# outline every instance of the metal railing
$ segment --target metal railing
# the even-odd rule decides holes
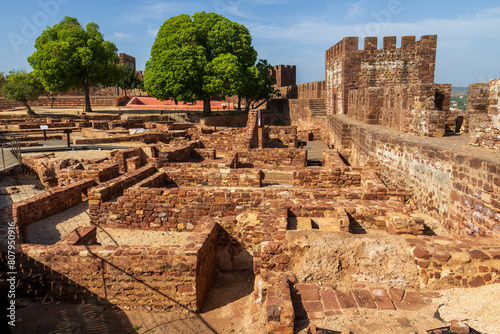
[[[19,140],[13,136],[10,136],[10,144],[4,145],[0,147],[1,151],[2,163],[2,168],[0,172],[5,172],[8,166],[6,164],[5,150],[10,148],[10,151],[14,156],[17,160],[20,165],[21,163],[22,158],[21,153],[21,144]]]

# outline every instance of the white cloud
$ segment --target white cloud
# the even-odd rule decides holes
[[[398,22],[399,16],[395,14],[384,18],[384,20],[374,18],[365,24],[347,25],[342,25],[340,21],[306,17],[298,19],[286,25],[255,23],[247,25],[255,41],[259,41],[259,52],[270,56],[271,60],[281,63],[292,51],[294,55],[292,62],[297,65],[304,82],[322,79],[324,71],[322,61],[325,51],[346,36],[360,36],[360,48],[363,48],[363,38],[367,36],[378,36],[380,45],[382,36],[397,36],[400,44],[402,36],[413,35],[418,39],[423,35],[438,34],[438,48],[436,72],[436,82],[450,82],[460,85],[466,85],[467,83],[485,81],[484,78],[500,77],[500,70],[495,66],[500,61],[498,49],[500,42],[500,35],[495,33],[494,27],[500,27],[500,6],[487,10],[482,10],[464,17],[456,18],[433,18],[420,20],[412,22]]]
[[[356,2],[358,3],[350,4],[350,8],[347,13],[346,16],[346,18],[351,18],[355,17],[361,13],[361,2]]]
[[[253,16],[249,14],[250,13],[241,7],[242,6],[236,5],[230,5],[232,6],[225,7],[222,13],[228,13],[232,15],[247,19],[255,20],[256,18]]]
[[[215,0],[213,4],[215,8],[218,13],[226,14],[230,14],[236,16],[247,19],[255,20],[259,17],[250,13],[255,13],[255,6],[263,6],[284,5],[288,3],[288,0]]]
[[[122,39],[130,38],[131,36],[131,35],[121,32],[114,32],[116,33],[112,33],[114,34],[109,37],[113,38]]]
[[[247,1],[255,4],[266,5],[283,5],[288,3],[288,0],[255,0],[251,1]]]
[[[170,14],[174,13],[178,6],[176,2],[149,1],[139,5],[130,6],[128,11],[122,15],[125,15],[125,20],[129,22],[140,23],[145,23],[150,20],[156,20],[170,18]]]
[[[150,35],[154,37],[156,37],[158,33],[159,29],[159,28],[154,29],[152,25],[148,25],[147,32]]]
[[[386,20],[374,20],[365,24],[349,25],[342,25],[332,22],[315,18],[303,18],[285,26],[275,25],[268,25],[261,23],[255,23],[247,25],[255,39],[289,40],[295,44],[299,43],[308,45],[328,43],[332,45],[346,36],[358,36],[362,38],[368,36],[395,36],[416,35],[418,40],[421,35],[432,34],[438,34],[439,39],[465,40],[482,39],[486,38],[494,40],[500,39],[500,35],[493,33],[492,28],[500,26],[500,8],[480,12],[468,19],[427,19],[414,22],[395,22],[396,16],[390,17]],[[487,11],[489,14],[485,16]]]
[[[499,17],[500,15],[500,7],[496,7],[494,8],[484,9],[480,10],[476,13],[474,17],[477,19],[482,19],[495,17]]]

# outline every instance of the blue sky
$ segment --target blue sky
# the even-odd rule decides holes
[[[119,50],[136,57],[137,69],[143,69],[158,30],[162,23],[170,17],[184,13],[191,14],[198,11],[216,12],[244,25],[250,30],[255,48],[261,58],[267,59],[272,65],[283,64],[297,65],[297,82],[302,83],[324,79],[324,51],[346,36],[360,36],[360,42],[366,36],[378,36],[380,46],[382,36],[398,36],[398,44],[401,36],[438,34],[438,44],[435,82],[451,83],[455,86],[466,86],[470,83],[487,81],[493,78],[500,78],[500,3],[492,0],[473,1],[425,0],[328,1],[308,0],[229,0],[189,1],[130,0],[114,1],[90,0],[85,1],[69,0],[18,0],[4,3],[0,18],[0,71],[7,72],[12,69],[31,69],[25,59],[34,52],[34,40],[46,27],[56,24],[66,16],[76,17],[83,25],[92,21],[99,25],[105,38],[115,43]]]

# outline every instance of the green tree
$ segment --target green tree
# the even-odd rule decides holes
[[[139,77],[139,73],[137,73],[134,69],[129,66],[125,65],[120,65],[119,68],[120,73],[118,83],[117,81],[117,86],[124,90],[124,94],[127,95],[127,89],[143,89],[144,85],[143,80]]]
[[[246,111],[254,107],[257,102],[268,99],[278,92],[273,87],[275,80],[270,73],[271,65],[265,60],[260,59],[256,65],[248,68],[246,70],[242,76],[243,79],[241,87],[238,93],[239,101],[244,98],[246,107]]]
[[[27,114],[35,114],[29,105],[28,102],[35,100],[44,93],[44,88],[40,81],[33,72],[28,73],[21,70],[19,71],[10,71],[6,82],[1,86],[1,94],[5,99],[23,103],[27,109]]]
[[[4,84],[6,80],[5,81],[5,76],[4,72],[0,72],[0,90],[3,84]]]
[[[200,12],[195,14],[191,17],[185,14],[170,18],[160,28],[151,51],[151,56],[146,65],[144,76],[146,91],[161,100],[172,99],[179,101],[192,102],[198,100],[204,100],[204,115],[210,114],[210,96],[216,96],[223,97],[237,94],[242,85],[242,76],[245,70],[256,62],[257,54],[251,44],[251,37],[247,28],[220,15],[213,13]]]
[[[36,51],[27,59],[47,91],[64,92],[73,89],[82,89],[85,93],[85,110],[91,112],[90,97],[90,88],[97,85],[108,86],[114,85],[117,81],[119,73],[118,68],[118,58],[116,54],[117,48],[113,43],[104,40],[97,24],[89,22],[85,30],[75,18],[66,16],[64,20],[52,27],[48,27],[36,40],[35,46]]]

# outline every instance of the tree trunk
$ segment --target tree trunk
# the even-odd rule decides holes
[[[27,102],[23,102],[23,103],[27,109],[27,113],[28,115],[32,115],[36,113],[31,109],[31,108]]]
[[[238,95],[238,103],[237,110],[241,110],[241,96]]]
[[[90,101],[90,86],[89,84],[85,84],[84,88],[85,94],[85,112],[92,112]]]
[[[203,101],[204,102],[203,107],[203,116],[209,116],[211,114],[210,97],[205,97]]]

